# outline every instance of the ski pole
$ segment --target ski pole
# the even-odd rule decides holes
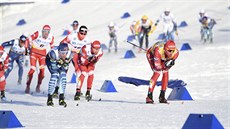
[[[126,41],[126,42],[132,45],[141,49],[145,51],[147,51],[147,50],[131,42],[127,40]]]
[[[179,34],[178,36],[177,34],[178,40],[178,44],[180,41]]]

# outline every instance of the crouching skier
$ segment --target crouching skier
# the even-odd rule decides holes
[[[174,41],[170,40],[169,40],[164,44],[159,44],[157,43],[155,44],[147,50],[147,54],[146,52],[147,59],[150,65],[152,70],[153,70],[153,74],[150,80],[150,85],[148,90],[148,94],[146,98],[146,103],[154,103],[153,98],[153,91],[155,87],[157,80],[161,73],[163,74],[162,79],[162,85],[160,94],[159,98],[159,102],[162,103],[168,103],[166,99],[165,98],[165,93],[167,88],[169,76],[169,70],[175,63],[175,61],[179,55],[179,53],[178,49],[177,49]]]
[[[68,45],[64,43],[61,43],[59,46],[54,48],[50,50],[46,56],[46,63],[50,73],[51,73],[51,76],[48,87],[48,95],[47,106],[52,106],[54,105],[53,100],[53,95],[56,85],[58,85],[60,86],[59,91],[59,105],[67,106],[65,105],[67,105],[65,101],[64,100],[64,96],[66,85],[66,74],[70,63],[72,59],[72,54],[68,47]],[[60,84],[57,84],[58,83]]]
[[[5,78],[7,78],[12,70],[13,70],[13,65],[15,60],[16,61],[19,67],[18,72],[18,85],[21,85],[23,73],[23,67],[25,52],[25,44],[27,40],[27,37],[23,35],[21,35],[19,39],[13,39],[13,40],[2,43],[3,48],[4,47],[11,46],[9,53],[9,66],[7,70],[5,72]]]
[[[4,51],[4,47],[0,46],[0,101],[5,101],[6,99],[5,95],[5,91],[6,81],[4,73],[8,68],[9,57],[7,53]]]
[[[94,78],[94,72],[96,63],[97,63],[102,56],[103,54],[103,52],[101,48],[101,44],[99,41],[95,40],[94,42],[88,45],[83,46],[78,56],[79,65],[80,65],[81,74],[78,80],[77,86],[76,93],[74,97],[74,100],[80,100],[80,96],[81,90],[84,80],[85,76],[89,75],[88,76],[87,81],[87,90],[85,95],[87,100],[91,100],[92,96],[90,94],[90,90],[91,90]]]

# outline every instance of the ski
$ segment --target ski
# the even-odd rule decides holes
[[[0,103],[12,103],[14,101],[10,100],[7,100],[6,98],[4,99],[0,99]]]
[[[92,100],[92,95],[86,95],[85,98],[88,102],[91,100]]]
[[[81,96],[82,99],[84,97],[87,102],[92,101],[101,101],[101,97],[99,100],[96,100],[92,99],[92,95],[89,95],[85,96]],[[74,101],[78,102],[76,104],[76,106],[79,106],[80,100],[81,99],[77,100]]]
[[[39,92],[30,92],[30,95],[35,96],[45,96],[46,95],[45,91],[41,92],[37,93]]]

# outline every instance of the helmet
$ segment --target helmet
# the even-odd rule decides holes
[[[208,17],[207,16],[203,16],[202,19],[202,21],[204,21],[208,20]]]
[[[60,43],[60,45],[58,47],[58,51],[68,51],[69,50],[68,45],[69,44],[64,43]]]
[[[99,49],[101,48],[101,43],[97,40],[93,41],[93,43],[91,45],[92,48]]]
[[[136,23],[135,19],[132,23],[132,25],[136,25],[137,21]]]
[[[43,28],[43,30],[51,30],[51,27],[48,25],[44,25]]]
[[[175,42],[171,40],[168,40],[165,44],[164,46],[164,50],[167,51],[171,50],[175,50],[176,48]]]
[[[74,20],[72,24],[73,25],[78,25],[79,24],[77,20]]]
[[[79,32],[83,32],[82,31],[87,33],[88,29],[85,25],[82,25],[81,27],[80,25]]]
[[[27,32],[25,32],[21,35],[25,35],[23,36],[28,37],[29,35],[29,33]]]
[[[199,13],[204,14],[205,12],[204,8],[203,10],[202,8]]]
[[[142,18],[142,20],[147,20],[148,19],[147,15],[143,15]]]
[[[109,27],[114,27],[114,22],[111,21],[109,25]]]
[[[170,8],[165,8],[164,12],[170,12]]]
[[[4,47],[2,46],[0,46],[0,54],[3,54],[4,50]]]
[[[27,37],[25,35],[21,35],[19,39],[24,42],[26,41]]]

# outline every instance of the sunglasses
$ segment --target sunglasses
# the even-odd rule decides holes
[[[73,24],[73,26],[78,26],[78,24]]]
[[[170,53],[174,52],[174,50],[166,50]]]
[[[67,55],[68,53],[68,51],[59,51],[60,53],[64,55],[64,54]]]
[[[42,30],[42,32],[50,33],[50,30]]]
[[[81,35],[86,35],[88,33],[80,32]]]
[[[168,14],[171,12],[166,11],[163,13]]]
[[[23,41],[25,40],[21,40],[20,39],[21,43],[25,43],[26,41],[27,40]]]
[[[21,42],[26,42],[26,39],[20,39]]]

